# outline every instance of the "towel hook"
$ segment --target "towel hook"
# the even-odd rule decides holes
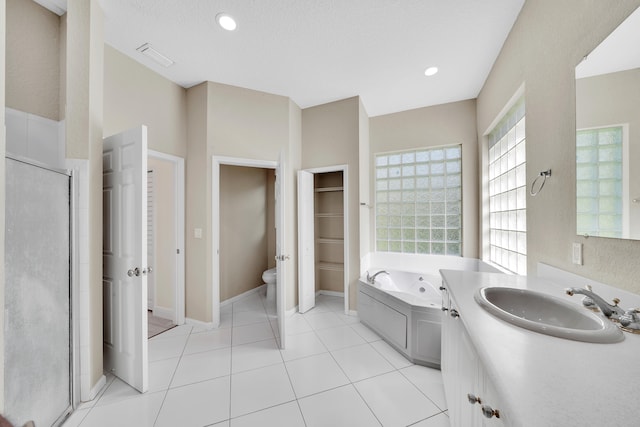
[[[534,181],[532,183],[530,190],[530,194],[531,196],[535,196],[540,193],[544,186],[547,178],[551,176],[551,169],[549,169],[545,171],[541,171]],[[539,187],[538,189],[534,191],[535,186],[538,181],[540,181]]]

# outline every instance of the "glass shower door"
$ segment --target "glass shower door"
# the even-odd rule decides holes
[[[38,427],[59,425],[72,408],[71,377],[70,246],[70,177],[66,174],[7,157],[6,163],[5,282],[5,326],[4,335],[5,415],[14,425],[21,425],[32,419]]]

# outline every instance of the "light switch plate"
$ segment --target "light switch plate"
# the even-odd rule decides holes
[[[573,264],[579,265],[583,265],[583,257],[582,253],[583,245],[582,243],[573,243],[572,252],[572,260]]]
[[[194,238],[199,239],[203,238],[202,237],[202,229],[200,228],[195,228],[194,231]]]

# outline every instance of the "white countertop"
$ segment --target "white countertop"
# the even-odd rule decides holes
[[[486,372],[497,389],[503,412],[508,413],[514,426],[555,426],[640,425],[640,335],[625,333],[623,342],[611,344],[594,344],[553,337],[519,328],[492,316],[475,302],[474,294],[480,287],[493,286],[523,288],[546,292],[581,306],[582,296],[568,297],[563,291],[566,286],[537,278],[502,274],[464,271],[441,270],[441,274]],[[628,301],[621,305],[624,309],[640,305],[637,301]]]

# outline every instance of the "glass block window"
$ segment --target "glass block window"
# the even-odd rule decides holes
[[[376,191],[376,247],[378,251],[426,254],[462,255],[462,149],[460,145],[375,155]]]
[[[576,173],[577,185],[576,189],[577,217],[577,233],[607,237],[623,237],[623,126],[609,127],[577,131],[576,154]]]
[[[489,197],[490,261],[511,272],[526,276],[527,266],[526,254],[527,250],[526,221],[526,157],[525,118],[524,99],[521,99],[507,114],[489,135]]]

